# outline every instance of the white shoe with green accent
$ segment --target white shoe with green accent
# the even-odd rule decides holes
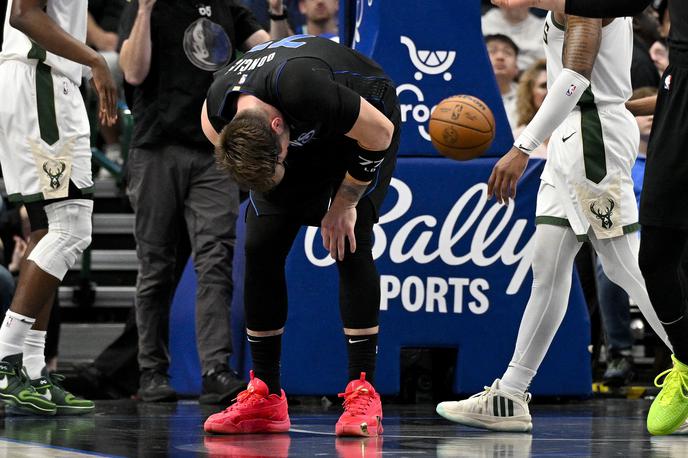
[[[530,392],[522,396],[514,395],[500,389],[499,386],[500,380],[496,379],[490,387],[486,386],[484,391],[476,394],[465,400],[459,401],[449,401],[438,404],[436,410],[438,414],[449,420],[463,425],[496,431],[513,432],[528,432],[532,430],[532,419],[527,405],[531,398]]]

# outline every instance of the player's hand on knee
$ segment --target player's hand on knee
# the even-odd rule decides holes
[[[517,148],[514,147],[496,163],[488,180],[488,197],[490,198],[494,195],[498,202],[508,204],[510,197],[515,199],[517,185],[518,181],[523,174],[529,157]]]
[[[355,207],[345,207],[331,206],[327,213],[321,222],[321,233],[323,240],[323,247],[328,250],[332,258],[341,261],[345,258],[346,240],[348,239],[351,253],[355,252],[356,248],[356,241],[354,231],[357,215]]]

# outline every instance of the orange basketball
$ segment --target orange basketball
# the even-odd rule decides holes
[[[457,95],[442,100],[436,107],[431,116],[429,123],[429,133],[434,147],[443,155],[449,158],[459,160],[468,160],[479,156],[489,148],[495,136],[495,123],[493,115],[489,107],[478,98],[467,95]]]

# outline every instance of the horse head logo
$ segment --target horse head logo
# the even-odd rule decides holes
[[[609,206],[605,208],[604,212],[600,211],[595,208],[595,202],[590,204],[590,211],[601,221],[602,229],[610,229],[613,224],[611,218],[615,205],[614,201],[610,198],[608,198]]]
[[[55,190],[61,186],[60,180],[66,168],[66,164],[63,161],[47,161],[43,163],[43,169],[50,179],[50,187]],[[52,167],[55,163],[57,166],[54,170]],[[50,166],[49,162],[51,162]]]

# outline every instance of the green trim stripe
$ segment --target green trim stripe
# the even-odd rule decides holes
[[[50,67],[39,61],[36,67],[36,94],[39,126],[41,137],[48,145],[54,145],[59,139],[59,132],[56,119],[53,82],[51,71]]]
[[[553,13],[551,13],[551,19],[554,26],[559,29],[563,31],[566,29],[564,25],[559,23],[555,18],[555,14]]]
[[[606,166],[606,156],[601,123],[595,102],[594,95],[590,86],[584,93],[578,103],[581,111],[581,130],[583,145],[584,164],[585,168],[586,178],[594,183],[598,184],[603,180],[607,173]]]
[[[39,45],[31,40],[32,46],[27,55],[27,58],[32,59],[36,59],[41,62],[44,62],[46,58],[46,50]]]
[[[564,218],[550,216],[546,216],[536,216],[535,221],[535,225],[542,224],[553,225],[557,226],[566,227],[571,227],[568,219]],[[633,223],[622,227],[623,234],[628,234],[636,232],[641,229],[640,223]],[[576,234],[577,240],[581,242],[586,242],[590,240],[587,234]]]
[[[545,224],[566,227],[571,227],[568,219],[564,218],[549,216],[536,216],[535,221],[535,225],[541,224]]]

